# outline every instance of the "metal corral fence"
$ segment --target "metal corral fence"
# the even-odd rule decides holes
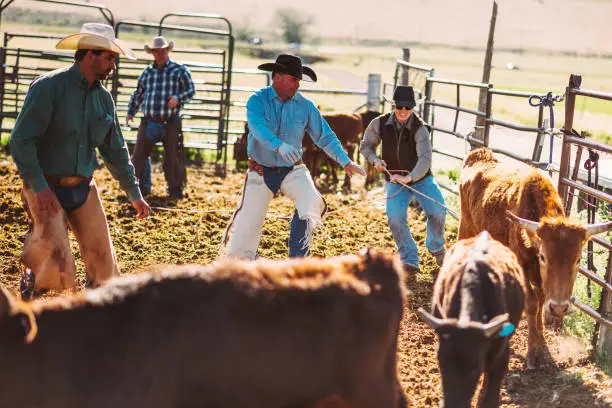
[[[586,201],[590,211],[588,223],[595,223],[595,211],[599,208],[597,199],[612,205],[612,195],[604,191],[612,188],[612,181],[609,174],[592,179],[589,173],[580,170],[582,150],[589,149],[589,157],[598,157],[592,153],[612,154],[612,147],[599,143],[585,140],[584,133],[580,134],[572,129],[576,96],[597,98],[612,101],[612,94],[580,90],[580,76],[571,75],[565,95],[527,93],[493,88],[491,84],[427,77],[424,85],[416,84],[414,89],[425,89],[421,109],[423,119],[429,124],[434,153],[460,161],[466,153],[460,150],[484,146],[506,157],[534,166],[551,174],[558,174],[558,189],[564,201],[566,214],[570,215],[575,189],[587,195]],[[612,243],[596,236],[589,242],[586,255],[587,267],[580,266],[578,271],[589,280],[603,289],[598,309],[572,296],[573,305],[596,321],[596,328],[592,341],[597,350],[610,352],[612,346]],[[514,98],[538,108],[535,127],[501,120],[493,115],[494,99],[501,97]],[[565,116],[564,129],[555,129],[545,115],[545,108],[551,109],[555,102],[560,102],[565,99]],[[466,102],[462,97],[466,89],[486,92],[486,106],[484,111],[465,106]],[[607,269],[603,278],[598,276],[593,261],[593,242],[608,251]],[[455,86],[455,103],[434,99],[434,86]],[[398,83],[398,70],[414,68],[412,64],[397,60],[395,82],[387,85],[395,87]],[[451,112],[443,124],[436,123],[436,109]],[[560,144],[560,161],[554,160],[553,149],[554,144]],[[459,194],[457,188],[438,182],[442,187],[455,194]],[[439,135],[447,135],[460,142],[453,151],[452,141]],[[529,139],[517,137],[517,133],[534,135]],[[481,130],[475,125],[479,117],[484,126]],[[431,68],[416,66],[415,69],[434,72]],[[541,160],[545,149],[549,153],[546,160]],[[460,120],[460,114],[469,116],[468,120]],[[596,170],[597,159],[590,165]],[[495,146],[495,137],[502,140]],[[494,127],[501,128],[502,131],[494,132]],[[545,145],[547,135],[551,144]],[[554,138],[563,135],[559,142]]]
[[[590,159],[594,161],[594,166],[598,166],[598,158],[600,153],[612,155],[612,146],[586,140],[584,136],[573,130],[574,114],[576,97],[593,98],[612,101],[612,94],[580,89],[581,77],[577,75],[571,75],[566,90],[566,108],[561,161],[560,165],[558,190],[565,203],[566,214],[571,211],[575,190],[581,191],[589,197],[588,202],[590,212],[592,216],[589,222],[593,222],[599,199],[609,205],[612,204],[612,195],[599,189],[597,185],[585,185],[578,181],[577,171],[580,166],[583,149],[588,149]],[[595,237],[589,242],[588,251],[588,265],[592,267],[593,243],[597,244],[608,251],[608,260],[605,275],[603,279],[590,270],[580,266],[579,271],[591,281],[603,288],[599,306],[596,311],[591,305],[584,304],[573,296],[572,301],[575,306],[596,320],[598,325],[601,325],[599,342],[593,339],[594,344],[601,351],[611,352],[612,346],[612,243],[599,237]],[[574,165],[572,170],[570,163],[574,156]]]
[[[134,38],[144,38],[152,33],[183,38],[187,36],[192,43],[200,41],[205,47],[176,47],[173,51],[181,62],[189,68],[196,87],[196,97],[182,109],[184,144],[188,157],[197,162],[215,164],[216,173],[224,176],[227,170],[228,150],[244,131],[246,99],[255,91],[270,84],[270,78],[267,73],[253,69],[234,69],[233,58],[235,41],[230,22],[222,16],[197,13],[171,13],[164,16],[157,22],[127,20],[115,22],[112,12],[103,5],[72,1],[54,0],[31,0],[37,2],[57,4],[66,7],[88,8],[98,10],[106,23],[114,26],[118,37],[134,45]],[[55,43],[61,36],[6,32],[0,54],[0,138],[6,140],[12,129],[5,119],[14,120],[20,110],[32,80],[48,71],[66,66],[74,61],[72,53],[59,51],[54,48]],[[129,100],[140,74],[152,58],[142,53],[142,43],[133,47],[139,58],[135,61],[118,58],[117,69],[106,85],[112,92],[126,141],[132,146],[136,141],[137,121],[132,127],[123,124]],[[345,103],[357,110],[364,106],[368,94],[368,84],[374,85],[375,100],[380,98],[379,79],[377,83],[370,78],[362,90],[309,88],[307,83],[300,91],[307,95],[316,95],[317,102],[333,106],[338,102],[336,98],[345,98]],[[12,44],[17,40],[24,42],[39,40],[34,49]],[[12,4],[14,0],[0,0],[0,18],[4,9]],[[207,27],[210,21],[221,22],[224,27],[220,29]],[[170,20],[188,21],[191,25],[179,24],[168,24]],[[259,81],[261,86],[252,86]]]

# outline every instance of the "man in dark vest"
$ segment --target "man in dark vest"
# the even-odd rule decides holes
[[[445,241],[444,236],[446,211],[444,207],[444,200],[440,190],[431,173],[432,148],[429,133],[421,118],[412,111],[416,104],[413,88],[408,86],[397,86],[392,97],[393,112],[382,115],[372,121],[366,130],[360,146],[360,151],[368,162],[379,171],[385,171],[387,199],[386,206],[388,221],[402,261],[407,271],[417,271],[419,259],[417,246],[411,234],[407,219],[407,212],[410,201],[414,197],[427,215],[427,228],[426,247],[440,265],[445,255]],[[382,141],[382,158],[376,157],[376,148]],[[410,189],[403,186],[405,183]],[[417,194],[413,189],[422,194]]]

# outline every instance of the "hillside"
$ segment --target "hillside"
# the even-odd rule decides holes
[[[344,0],[313,0],[297,4],[294,8],[304,16],[311,16],[313,21],[309,28],[310,36],[326,39],[376,39],[393,40],[407,43],[446,44],[455,46],[482,47],[486,44],[487,33],[493,0],[431,0],[425,1],[389,0],[378,4],[361,0],[351,2]],[[499,12],[496,35],[496,47],[502,48],[573,52],[580,54],[612,54],[612,27],[607,21],[612,12],[612,0],[498,0]],[[111,10],[117,19],[144,19],[156,21],[166,13],[179,11],[220,14],[228,18],[236,28],[246,28],[250,32],[273,39],[276,27],[275,14],[279,8],[288,7],[288,3],[280,0],[210,0],[204,3],[198,0],[183,0],[178,8],[173,2],[149,0],[145,9],[142,2],[134,0],[106,0],[101,2]],[[64,11],[63,7],[45,5],[32,1],[24,1],[10,7],[51,9],[55,11]]]

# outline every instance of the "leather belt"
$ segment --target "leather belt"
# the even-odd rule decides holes
[[[250,158],[248,160],[248,169],[251,171],[255,171],[258,175],[263,175],[263,167],[274,168],[276,167],[274,166],[264,166],[260,164],[254,160]],[[303,160],[299,159],[294,165],[299,165],[303,164]]]
[[[67,188],[72,188],[85,181],[91,181],[91,177],[76,176],[72,176],[62,177],[55,175],[47,175],[46,173],[45,178],[50,186],[56,187]]]
[[[153,116],[149,116],[145,117],[145,120],[152,122],[159,123],[166,123],[170,122],[173,118],[173,116],[172,116],[168,118],[167,119],[159,115],[151,115]]]

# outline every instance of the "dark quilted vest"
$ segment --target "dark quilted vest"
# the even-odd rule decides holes
[[[418,130],[423,124],[422,119],[413,112],[411,120],[411,126],[405,126],[400,135],[397,134],[395,124],[391,123],[386,125],[389,118],[393,113],[389,113],[382,116],[379,123],[379,130],[382,143],[382,159],[386,162],[388,170],[403,170],[412,171],[418,160],[415,136]],[[429,168],[424,178],[432,174]],[[389,176],[385,172],[385,177],[388,182]],[[413,183],[420,180],[412,180]],[[407,173],[397,173],[404,175]]]

